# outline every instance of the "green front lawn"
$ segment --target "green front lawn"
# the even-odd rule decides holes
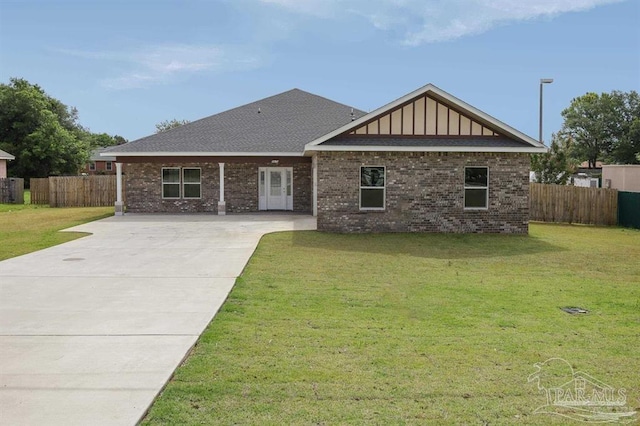
[[[566,424],[567,418],[532,413],[545,402],[545,396],[526,378],[535,371],[534,364],[557,356],[613,387],[626,389],[628,408],[639,410],[640,396],[640,232],[626,229],[532,224],[530,236],[399,234],[377,235],[339,235],[314,232],[287,232],[265,236],[220,312],[150,410],[144,424],[492,424]],[[559,309],[564,306],[579,306],[591,311],[586,315],[569,315]]]
[[[113,207],[63,208],[52,208],[45,206],[26,204],[21,205],[11,204],[0,204],[0,260],[10,258],[76,239],[85,235],[81,233],[61,233],[60,230],[113,215]]]

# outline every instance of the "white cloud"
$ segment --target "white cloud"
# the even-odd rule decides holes
[[[240,47],[230,46],[175,44],[165,44],[160,45],[141,47],[117,52],[113,51],[96,52],[66,49],[58,49],[57,52],[87,59],[94,59],[108,61],[112,68],[119,67],[118,76],[104,79],[101,84],[112,89],[126,89],[147,87],[152,85],[165,84],[180,78],[202,72],[224,72],[248,70],[259,67],[263,62],[262,54],[257,54]]]
[[[602,5],[620,2],[626,0],[257,0],[264,4],[274,5],[292,12],[325,18],[336,17],[347,14],[358,15],[368,20],[372,26],[383,31],[392,31],[402,34],[400,42],[410,46],[450,40],[485,32],[497,26],[525,20],[554,17],[564,13],[584,11]]]

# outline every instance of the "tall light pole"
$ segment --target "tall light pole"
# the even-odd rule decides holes
[[[540,79],[540,92],[539,103],[540,101],[539,108],[539,142],[543,144],[543,89],[543,85],[553,83],[553,79],[547,78],[546,79],[542,78],[544,79]]]

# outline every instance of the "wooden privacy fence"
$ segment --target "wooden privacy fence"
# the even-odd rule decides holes
[[[530,219],[536,221],[606,225],[613,226],[617,225],[618,195],[615,189],[581,187],[532,183],[530,187]]]
[[[30,179],[32,203],[37,204],[48,204],[52,207],[84,207],[113,206],[116,200],[116,176],[112,175],[97,175],[91,176],[51,177],[43,179]]]
[[[31,204],[36,204],[47,205],[49,202],[49,178],[31,178],[29,182],[30,182],[31,199]]]
[[[24,179],[20,178],[0,178],[0,203],[24,204]]]

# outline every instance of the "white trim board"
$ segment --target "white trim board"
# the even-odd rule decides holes
[[[106,153],[101,153],[100,156],[125,157],[187,157],[191,156],[196,157],[201,157],[205,156],[210,157],[228,157],[232,156],[237,157],[303,157],[305,153],[287,152],[110,152]]]
[[[319,146],[310,147],[307,152],[332,151],[349,152],[347,151],[360,152],[469,152],[486,153],[490,152],[515,153],[543,153],[547,152],[547,147],[480,147],[458,146],[407,147],[403,146],[349,146],[345,145],[335,146]]]

